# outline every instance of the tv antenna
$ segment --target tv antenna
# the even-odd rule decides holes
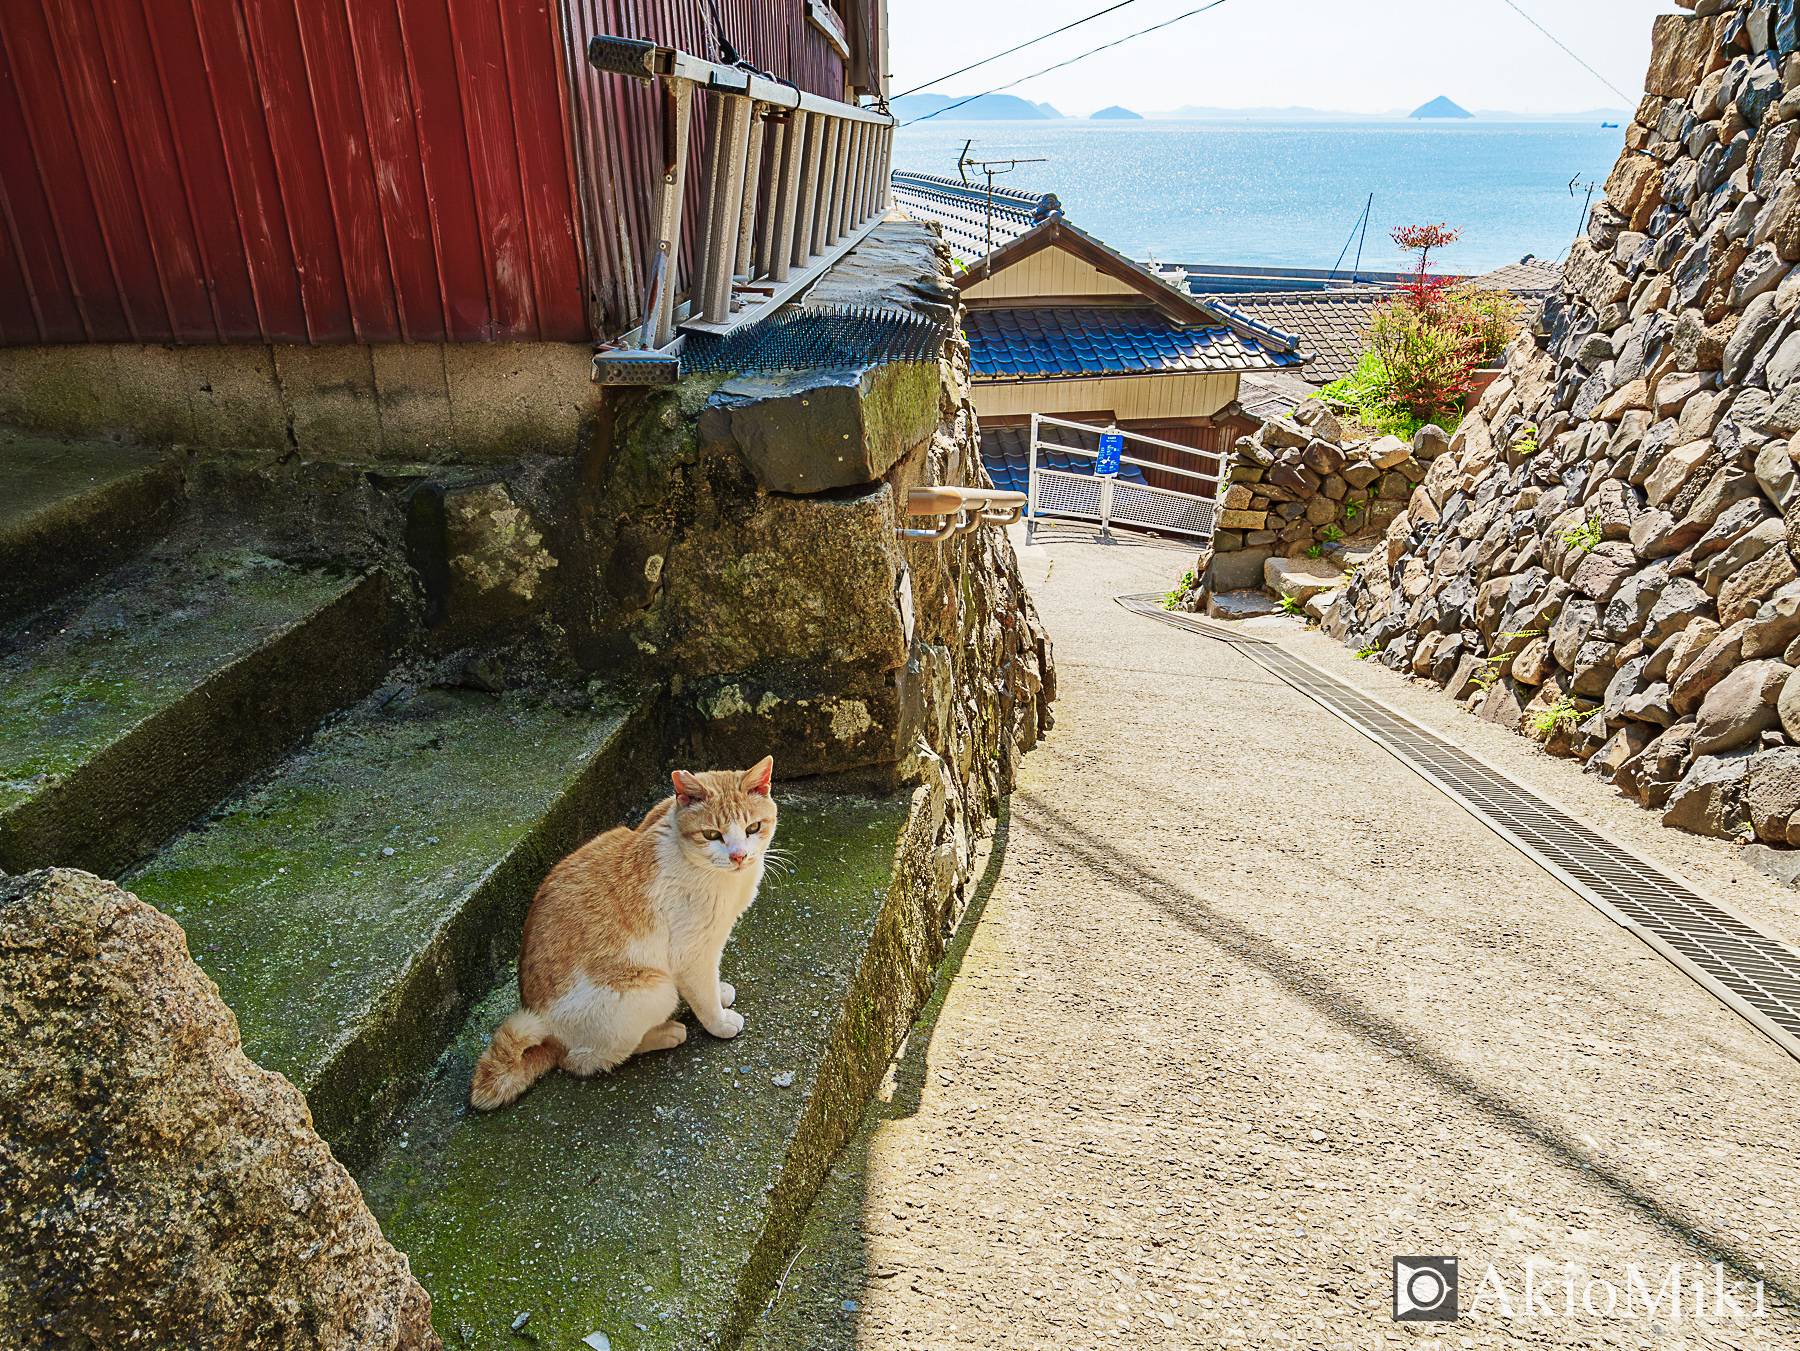
[[[1569,182],[1568,189],[1572,198],[1579,189],[1585,188],[1586,196],[1577,227],[1576,236],[1578,240],[1585,227],[1596,183],[1592,181],[1582,183],[1578,172]]]
[[[1000,159],[989,161],[976,161],[968,156],[973,143],[972,138],[967,140],[958,157],[958,170],[963,183],[970,186],[967,170],[971,168],[986,176],[985,237],[985,252],[993,252],[992,231],[994,178],[1014,171],[1019,164],[1028,163],[1047,162],[1046,157]]]

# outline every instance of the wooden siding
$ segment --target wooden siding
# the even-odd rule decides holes
[[[973,302],[1042,297],[1123,297],[1144,296],[1142,291],[1102,272],[1059,247],[1052,246],[1035,252],[1021,261],[963,289],[964,301]]]
[[[1185,373],[1171,375],[1137,376],[1068,380],[1036,380],[1013,383],[975,382],[972,396],[980,418],[1038,413],[1062,417],[1064,410],[1109,409],[1122,421],[1164,421],[1209,416],[1237,398],[1239,377],[1235,374]]]

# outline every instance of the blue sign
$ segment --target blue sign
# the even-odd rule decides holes
[[[1120,471],[1123,443],[1123,433],[1112,431],[1101,434],[1095,471],[1097,476],[1116,476]]]

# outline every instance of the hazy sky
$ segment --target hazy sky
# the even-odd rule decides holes
[[[1360,112],[1408,110],[1442,94],[1468,109],[1549,112],[1635,106],[1647,66],[1652,16],[1675,8],[1652,0],[1517,0],[1518,6],[1628,96],[1620,98],[1501,0],[1229,0],[1220,7],[1007,91],[1079,116],[1114,103],[1145,112],[1189,104],[1222,107],[1295,105]],[[895,94],[1099,9],[1109,0],[889,0]],[[1204,0],[1135,0],[1121,10],[933,88],[959,97],[982,92],[1198,6]]]

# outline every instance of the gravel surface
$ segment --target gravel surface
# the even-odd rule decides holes
[[[1060,660],[1058,727],[1026,763],[943,993],[915,1033],[809,1222],[802,1251],[750,1345],[768,1348],[1215,1346],[1366,1348],[1416,1341],[1420,1346],[1800,1347],[1799,1065],[1365,737],[1228,647],[1124,611],[1111,596],[1171,586],[1188,552],[1136,541],[1104,545],[1067,532],[1042,541],[1056,565],[1033,590]],[[1729,847],[1664,830],[1587,777],[1314,634],[1276,630],[1296,651],[1408,712],[1788,936],[1797,930],[1793,897],[1735,864]],[[1462,1318],[1456,1324],[1391,1321],[1391,1259],[1409,1253],[1459,1256]],[[1741,1319],[1719,1310],[1716,1261],[1726,1282],[1765,1279],[1764,1317],[1740,1286]],[[1628,1268],[1656,1291],[1680,1262],[1680,1319],[1666,1297],[1649,1316]]]

